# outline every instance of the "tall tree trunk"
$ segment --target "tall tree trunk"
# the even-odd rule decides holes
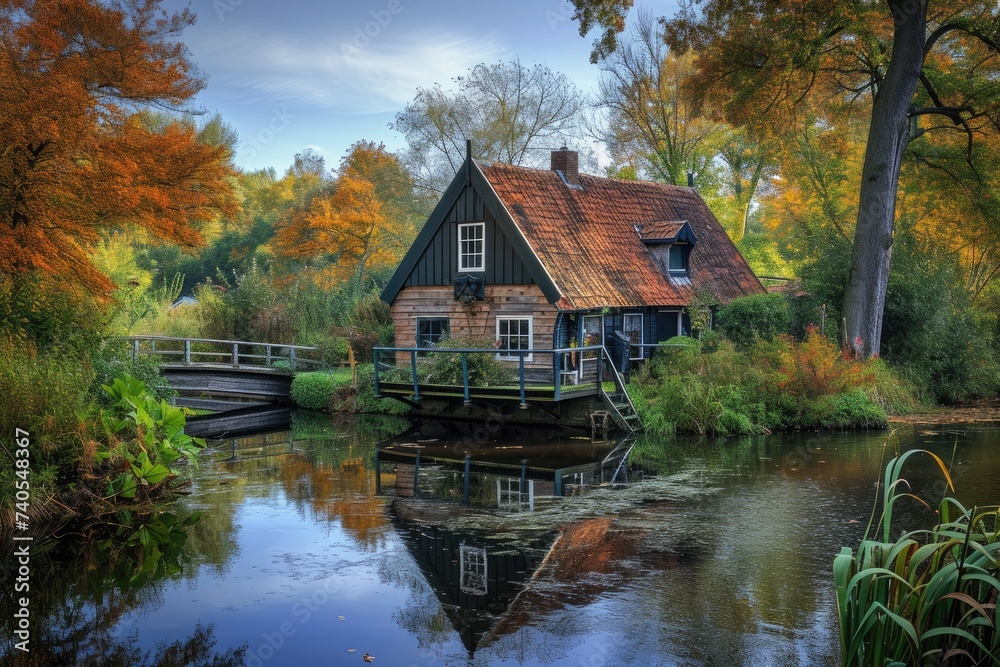
[[[922,68],[926,35],[926,13],[928,0],[887,0],[895,22],[894,37],[891,58],[885,77],[881,82],[874,102],[861,183],[859,208],[850,269],[843,308],[849,342],[856,354],[867,358],[879,354],[886,293],[889,277],[899,173],[903,154],[908,140],[908,112]]]

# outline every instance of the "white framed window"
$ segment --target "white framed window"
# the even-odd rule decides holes
[[[522,355],[505,353],[504,350],[532,350],[532,317],[504,317],[498,316],[496,321],[497,339],[497,348],[501,351],[497,354],[497,358],[502,359],[516,360]],[[525,361],[532,361],[532,354],[524,355]]]
[[[643,348],[639,346],[643,344],[643,313],[623,314],[623,335],[634,344],[629,349],[629,358],[634,360],[643,358]]]
[[[485,222],[479,222],[475,223],[464,223],[458,225],[458,271],[485,271]]]
[[[488,593],[488,565],[486,549],[461,544],[460,549],[460,590],[467,595],[474,596],[482,596]]]

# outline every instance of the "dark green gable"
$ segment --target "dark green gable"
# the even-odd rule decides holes
[[[561,296],[555,286],[474,161],[465,163],[448,188],[382,293],[381,299],[390,304],[402,288],[413,286],[451,286],[460,275],[457,268],[457,225],[465,222],[485,222],[486,246],[485,271],[472,274],[483,276],[486,285],[538,285],[552,304]]]
[[[462,192],[404,282],[404,286],[443,286],[452,285],[454,280],[467,273],[457,271],[457,223],[470,222],[485,222],[486,252],[484,272],[473,274],[484,276],[487,285],[508,284],[535,284],[533,278],[491,213],[484,206],[474,187],[468,186]]]

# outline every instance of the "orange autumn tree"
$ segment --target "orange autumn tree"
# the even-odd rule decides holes
[[[319,281],[347,286],[355,300],[362,295],[375,271],[395,266],[413,236],[412,180],[393,155],[385,150],[384,146],[364,141],[354,144],[342,161],[338,177],[327,192],[314,197],[307,205],[293,209],[280,225],[274,240],[275,256],[286,271],[304,270]]]
[[[204,85],[178,36],[196,17],[188,10],[168,15],[155,0],[0,0],[0,268],[0,272],[14,275],[35,274],[81,286],[98,295],[107,295],[115,285],[89,262],[89,249],[107,231],[128,226],[146,231],[150,237],[193,247],[201,242],[198,225],[222,212],[233,212],[236,207],[226,178],[231,174],[229,147],[199,142],[192,122],[161,123],[151,111],[184,112],[191,99]]]

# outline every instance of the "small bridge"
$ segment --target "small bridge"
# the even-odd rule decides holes
[[[203,409],[222,410],[287,401],[290,397],[291,380],[296,372],[327,368],[319,348],[273,343],[156,336],[135,336],[129,338],[133,360],[141,356],[157,357],[163,375],[178,393],[177,404]]]

